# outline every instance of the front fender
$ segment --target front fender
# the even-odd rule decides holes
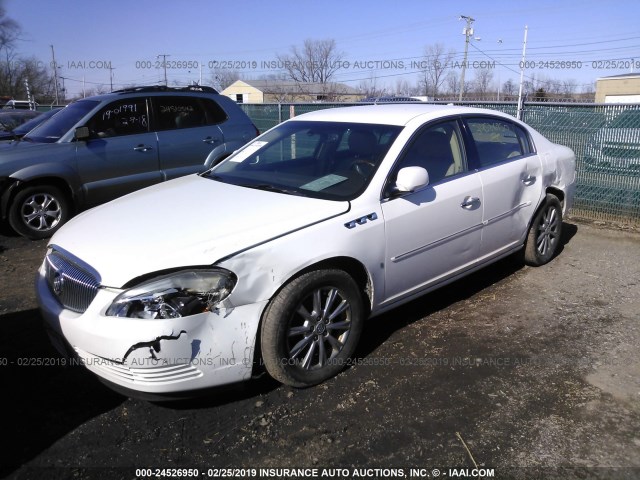
[[[81,181],[76,171],[69,166],[64,164],[51,162],[32,165],[27,166],[13,173],[4,183],[0,185],[0,218],[6,219],[9,206],[13,194],[18,188],[26,183],[35,182],[40,180],[45,181],[49,179],[64,182],[69,188],[73,197],[76,198],[81,190]]]

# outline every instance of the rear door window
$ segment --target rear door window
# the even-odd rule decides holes
[[[532,153],[527,135],[522,128],[515,124],[505,120],[493,118],[466,118],[466,123],[473,139],[476,148],[479,165],[481,168],[506,161],[513,158],[517,158]]]
[[[191,96],[159,96],[152,99],[154,107],[156,122],[156,130],[160,131],[202,127],[210,125],[215,125],[224,122],[227,118],[225,111],[214,101],[209,99]]]

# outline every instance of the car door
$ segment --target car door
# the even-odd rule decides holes
[[[475,150],[475,161],[483,187],[484,207],[481,256],[495,256],[520,244],[526,235],[529,223],[534,214],[543,192],[542,165],[540,158],[535,152],[528,135],[522,127],[508,120],[494,117],[465,118],[472,143],[468,150]]]
[[[428,171],[430,180],[428,186],[393,199],[393,193],[387,193],[382,205],[386,233],[385,298],[383,304],[387,304],[440,283],[473,265],[478,253],[481,239],[482,217],[482,185],[478,174],[468,170],[458,122],[454,119],[429,126],[416,135],[393,170],[388,183],[392,186],[399,169],[409,166],[422,166]]]
[[[158,137],[160,165],[166,180],[205,170],[204,163],[209,153],[217,146],[223,144],[224,140],[222,132],[218,125],[226,120],[226,113],[213,100],[194,96],[179,96],[156,96],[152,98],[155,122]]]
[[[76,142],[76,157],[78,174],[83,185],[86,207],[94,206],[138,189],[160,182],[162,178],[159,170],[157,141],[155,133],[149,131],[149,117],[146,97],[137,97],[118,100],[110,103],[96,113],[87,123],[90,133],[89,140]]]

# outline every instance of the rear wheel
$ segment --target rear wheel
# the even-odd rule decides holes
[[[355,281],[342,270],[319,270],[304,274],[288,283],[274,298],[265,312],[261,332],[261,349],[266,368],[271,376],[282,383],[295,387],[305,387],[317,384],[339,373],[355,350],[363,327],[365,311],[361,294]]]
[[[536,214],[530,227],[525,245],[524,256],[525,261],[528,265],[537,266],[545,264],[551,260],[557,251],[560,241],[562,225],[562,208],[558,198],[553,195],[548,194],[543,204]]]
[[[70,203],[65,194],[57,187],[44,185],[26,186],[17,192],[9,208],[9,222],[12,228],[19,234],[31,239],[41,239],[49,237],[70,218]]]

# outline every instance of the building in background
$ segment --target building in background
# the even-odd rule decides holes
[[[345,84],[329,82],[325,83],[306,83],[275,79],[276,80],[237,80],[221,92],[238,103],[278,103],[301,102],[356,102],[365,97],[356,90]]]
[[[595,102],[598,103],[640,103],[640,73],[629,73],[614,76],[604,77],[597,79]]]

